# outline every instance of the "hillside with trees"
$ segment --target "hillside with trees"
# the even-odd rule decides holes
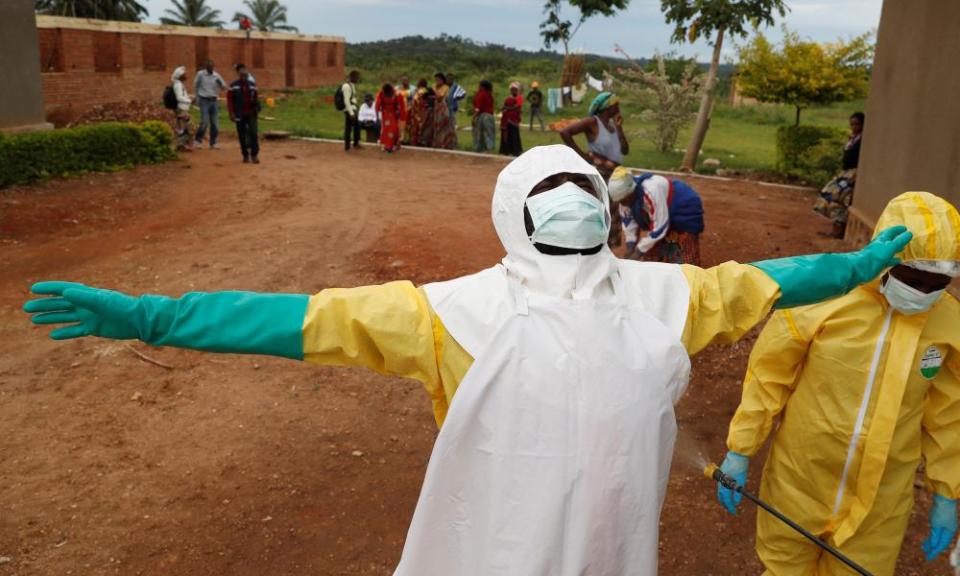
[[[502,82],[521,77],[559,78],[564,56],[560,53],[543,49],[535,51],[519,49],[495,43],[482,43],[456,35],[442,34],[434,39],[418,35],[388,40],[347,44],[346,63],[348,67],[361,69],[385,78],[394,78],[401,74],[416,76],[431,76],[436,70],[452,71],[463,77],[484,77],[494,82]],[[625,58],[586,54],[586,72],[600,78],[605,70],[611,73],[629,64]],[[719,73],[722,80],[728,80],[733,71],[733,65],[723,65]],[[657,62],[651,58],[637,58],[637,62],[653,70]],[[683,60],[667,54],[667,59]],[[700,64],[705,69],[708,64]]]

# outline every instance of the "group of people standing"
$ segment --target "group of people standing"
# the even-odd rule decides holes
[[[496,125],[494,111],[495,105],[492,83],[487,80],[481,80],[473,100],[473,114],[472,121],[474,152],[493,152],[496,138]],[[501,114],[500,125],[500,140],[499,153],[510,156],[519,156],[523,151],[520,129],[522,124],[524,97],[521,92],[521,85],[517,82],[512,82],[509,86],[509,92],[500,109]],[[532,131],[535,117],[539,122],[541,131],[545,129],[542,113],[543,95],[538,82],[534,81],[526,98],[530,111],[530,122],[529,127]]]
[[[434,83],[431,87],[425,78],[420,79],[416,86],[412,86],[407,77],[401,78],[397,85],[384,83],[375,96],[367,93],[363,106],[357,106],[357,85],[361,79],[358,71],[352,71],[347,80],[340,88],[345,119],[344,144],[346,150],[359,147],[361,127],[377,129],[379,144],[384,151],[393,152],[406,145],[446,149],[456,149],[458,145],[456,130],[456,117],[460,103],[466,96],[466,91],[457,83],[454,75],[437,72],[434,76]],[[375,126],[363,125],[373,121]]]
[[[396,151],[402,145],[444,149],[457,149],[459,145],[457,133],[457,115],[468,92],[457,82],[455,74],[436,72],[432,84],[424,77],[413,86],[407,76],[401,77],[397,84],[384,83],[375,95],[371,93],[365,94],[360,104],[357,86],[360,80],[359,71],[352,71],[338,92],[338,107],[345,115],[344,144],[346,150],[359,147],[361,130],[373,130],[382,149],[388,152]],[[523,151],[520,130],[523,118],[524,97],[519,82],[511,82],[508,95],[498,109],[495,102],[492,82],[481,79],[472,100],[471,128],[474,152],[495,152],[497,133],[496,112],[500,112],[500,140],[499,153],[518,157]],[[530,129],[533,129],[534,120],[538,121],[541,131],[545,129],[542,112],[544,96],[537,82],[533,82],[527,96],[530,112]]]
[[[222,77],[216,70],[213,60],[207,60],[203,69],[199,70],[194,81],[195,96],[191,96],[186,88],[187,68],[179,65],[172,74],[170,91],[173,97],[171,102],[164,102],[174,111],[176,145],[178,150],[189,151],[202,146],[204,137],[209,127],[209,149],[219,149],[217,142],[219,134],[219,98],[223,91],[227,91],[227,102],[230,119],[235,123],[244,163],[259,164],[258,115],[261,108],[256,82],[243,63],[237,63],[234,68],[238,77],[228,86]],[[189,109],[195,104],[200,110],[200,125],[194,133]]]

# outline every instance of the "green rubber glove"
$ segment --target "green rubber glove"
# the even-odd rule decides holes
[[[139,339],[151,345],[177,347],[216,352],[270,355],[303,360],[302,325],[309,297],[305,295],[255,293],[234,291],[207,293],[189,293],[177,299],[153,295],[134,297],[118,292],[91,287],[71,282],[50,281],[35,284],[31,289],[34,294],[55,296],[28,301],[24,306],[24,311],[32,314],[31,321],[37,325],[68,324],[52,331],[50,335],[55,341],[87,336],[97,336],[115,339]]]
[[[856,287],[875,278],[887,269],[901,262],[894,256],[903,250],[913,237],[905,226],[895,226],[884,230],[869,244],[859,251],[844,253],[831,253],[782,258],[751,263],[780,284],[781,296],[774,308],[787,308],[815,303],[845,294]]]

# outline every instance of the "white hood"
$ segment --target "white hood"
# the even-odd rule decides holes
[[[527,235],[524,220],[524,205],[531,189],[545,178],[560,173],[584,174],[592,180],[604,205],[608,206],[607,187],[597,171],[567,146],[554,145],[533,148],[511,162],[499,175],[492,202],[492,217],[497,233],[506,252],[501,264],[465,277],[424,285],[423,289],[433,310],[453,337],[473,358],[477,358],[509,317],[517,313],[516,293],[509,285],[519,283],[528,293],[570,299],[614,300],[613,283],[617,282],[621,301],[631,307],[639,307],[659,318],[678,339],[684,327],[689,303],[689,288],[679,266],[618,260],[605,244],[596,255],[548,255],[538,252]],[[607,213],[606,220],[609,229],[610,217]]]
[[[178,66],[173,72],[171,77],[171,81],[175,82],[180,79],[180,77],[186,74],[186,66]]]
[[[594,184],[604,206],[607,232],[610,226],[609,202],[606,184],[596,169],[565,145],[538,146],[518,157],[502,170],[498,177],[492,203],[492,217],[497,233],[506,252],[502,262],[509,275],[532,292],[557,297],[583,299],[612,292],[608,278],[616,269],[616,259],[605,244],[598,254],[585,256],[577,254],[561,256],[542,254],[534,246],[527,234],[524,218],[524,206],[530,191],[543,179],[561,173],[585,174]]]

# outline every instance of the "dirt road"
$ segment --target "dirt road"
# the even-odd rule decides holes
[[[32,281],[66,279],[128,291],[176,294],[192,290],[236,289],[303,292],[406,278],[421,282],[452,277],[494,264],[502,254],[489,218],[490,195],[501,161],[406,152],[387,157],[370,148],[347,156],[335,145],[292,142],[265,146],[260,166],[240,165],[236,149],[197,152],[178,162],[107,175],[94,175],[0,193],[0,339],[0,556],[12,557],[0,574],[254,574],[388,575],[398,558],[436,431],[427,399],[417,383],[358,370],[315,367],[260,357],[220,356],[131,345],[171,369],[144,362],[124,343],[90,339],[54,344],[19,311]],[[693,180],[705,199],[709,222],[702,249],[707,265],[734,258],[741,261],[841,247],[815,234],[827,226],[810,212],[808,195],[745,183]],[[753,509],[733,519],[715,504],[714,488],[678,453],[662,520],[661,575],[752,574],[761,571],[752,549]],[[721,458],[726,426],[739,398],[739,384],[752,338],[733,346],[712,349],[694,359],[695,377],[678,411],[683,434],[710,457]],[[923,565],[918,543],[925,534],[925,501],[908,537],[899,574],[944,574],[946,564]]]

